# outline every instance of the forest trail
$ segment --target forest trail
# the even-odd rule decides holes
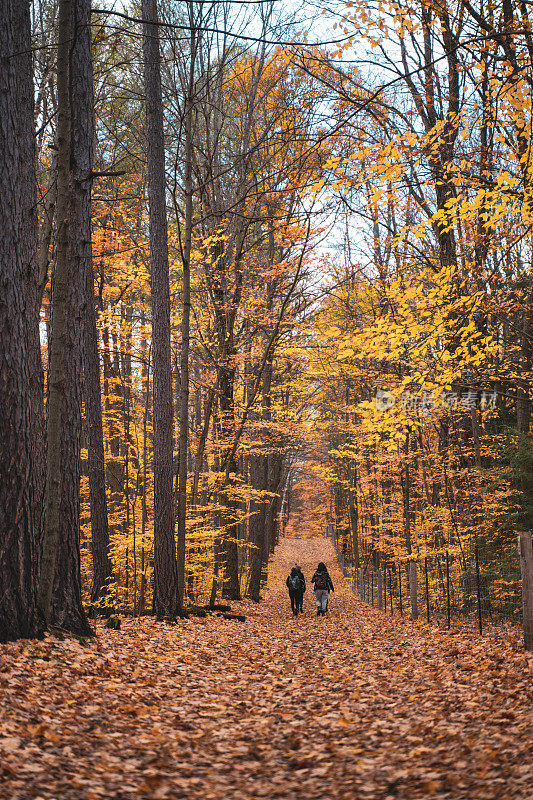
[[[265,603],[232,604],[248,616],[244,624],[215,617],[190,619],[172,626],[147,620],[124,620],[121,632],[98,627],[98,641],[85,645],[75,640],[17,641],[4,646],[0,652],[0,794],[1,800],[131,798],[166,798],[246,800],[253,798],[373,798],[383,800],[436,797],[457,800],[531,798],[533,794],[531,744],[533,733],[532,656],[522,652],[516,633],[480,638],[465,632],[453,634],[371,609],[355,598],[338,570],[329,540],[283,540],[275,554]],[[310,588],[305,595],[303,616],[292,617],[285,584],[289,568],[297,559],[309,581],[319,559],[327,562],[335,587],[328,617],[317,617]]]

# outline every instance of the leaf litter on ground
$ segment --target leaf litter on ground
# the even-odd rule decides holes
[[[246,622],[209,615],[166,624],[147,619],[124,619],[118,632],[98,623],[94,642],[48,637],[41,641],[18,641],[0,647],[0,800],[98,800],[102,798],[160,798],[196,800],[271,798],[366,798],[380,800],[427,798],[502,800],[533,797],[533,656],[523,651],[519,630],[495,629],[482,638],[463,628],[449,632],[428,624],[385,614],[356,599],[335,563],[330,541],[286,539],[277,547],[264,603],[232,603],[233,611],[246,616]],[[327,617],[317,617],[309,589],[304,599],[304,614],[293,618],[284,581],[291,565],[300,562],[308,581],[319,560],[327,562],[336,588]]]

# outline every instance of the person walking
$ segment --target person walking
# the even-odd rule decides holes
[[[312,578],[313,590],[315,594],[317,609],[317,616],[324,615],[327,611],[330,592],[334,591],[333,584],[326,567],[324,563],[320,562]]]
[[[291,572],[287,578],[286,583],[288,588],[292,611],[295,617],[303,607],[303,594],[305,586],[305,580],[297,566],[293,566]]]
[[[306,590],[306,584],[304,576],[300,565],[295,565],[299,575],[301,583],[301,588],[300,592],[297,597],[298,603],[298,609],[300,613],[303,613],[303,596]]]

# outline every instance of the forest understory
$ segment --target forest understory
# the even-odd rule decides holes
[[[533,654],[522,651],[520,631],[496,629],[483,638],[461,629],[449,631],[378,611],[357,600],[336,565],[330,541],[283,539],[275,553],[264,603],[233,603],[233,610],[246,614],[245,623],[211,616],[164,624],[149,618],[123,620],[120,632],[97,625],[96,639],[86,643],[75,638],[16,641],[3,646],[0,664],[0,702],[3,710],[0,735],[0,796],[3,800],[129,798],[233,798],[404,798],[495,799],[530,798],[533,773],[530,748],[533,734]],[[309,578],[319,559],[328,563],[335,587],[327,618],[316,616],[311,592],[305,594],[303,616],[292,617],[284,579],[296,559]]]

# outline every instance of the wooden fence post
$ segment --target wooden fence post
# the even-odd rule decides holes
[[[532,535],[529,533],[518,533],[518,542],[522,582],[523,629],[524,633],[524,644],[526,650],[533,651],[533,548]]]
[[[409,561],[409,587],[411,610],[411,616],[413,620],[418,619],[418,605],[417,600],[418,578],[417,561]]]

